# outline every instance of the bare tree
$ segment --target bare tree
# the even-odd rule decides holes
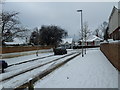
[[[108,25],[109,24],[105,21],[96,29],[95,30],[93,33],[95,35],[101,38],[104,38],[105,32],[106,34],[106,29]]]
[[[100,25],[99,30],[101,30],[102,34],[101,32],[101,37],[103,38],[106,31],[106,29],[108,25],[109,24],[105,21]]]
[[[98,38],[100,34],[100,30],[98,29],[94,29],[96,30],[93,32],[94,36],[95,34]]]
[[[107,27],[104,33],[104,41],[105,39],[108,43],[109,34],[108,36],[108,29],[110,28]]]
[[[18,14],[20,13],[16,12],[6,12],[2,11],[4,12],[0,13],[0,18],[1,16],[2,20],[0,23],[2,26],[2,43],[3,45],[5,41],[12,41],[14,37],[23,37],[24,36],[23,32],[24,32],[29,29],[24,28],[19,26],[20,22],[18,19]]]
[[[100,26],[99,28],[104,32],[106,29],[108,25],[108,24],[105,20]]]
[[[91,32],[88,25],[88,22],[84,22],[84,24],[83,24],[83,38],[84,40],[90,36]],[[82,36],[82,31],[80,31],[80,36]],[[81,37],[82,38],[82,37]]]

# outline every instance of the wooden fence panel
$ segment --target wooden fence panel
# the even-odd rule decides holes
[[[0,50],[0,54],[11,53],[20,52],[31,51],[36,50],[39,49],[37,50],[48,49],[53,48],[53,46],[38,46],[40,47],[34,46],[35,47],[31,46],[16,46],[12,47],[8,46],[10,47],[1,47]]]
[[[100,48],[101,50],[111,63],[120,71],[120,43],[104,43],[100,45]]]

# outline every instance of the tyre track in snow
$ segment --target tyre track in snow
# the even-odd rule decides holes
[[[55,55],[48,55],[50,56],[46,56],[42,57],[29,60],[17,63],[8,65],[8,67],[10,67],[16,65],[20,65],[21,64],[30,62],[35,61],[46,58],[54,56]]]
[[[11,64],[7,66],[10,67],[16,65],[20,65],[21,64],[30,62],[35,61],[46,58],[54,56],[55,55],[47,55],[49,56],[45,56],[33,59],[24,61],[22,62]]]
[[[21,71],[13,74],[14,75],[9,75],[8,77],[4,77],[0,78],[0,82],[6,81],[15,77],[23,74],[27,72],[29,72],[33,70],[43,66],[51,63],[62,59],[66,57],[74,54],[78,52],[74,52],[69,54],[68,54],[64,56],[58,58],[44,63],[36,66],[34,67],[28,68]]]
[[[82,53],[77,53],[75,54],[74,52],[74,56],[72,53],[71,57],[70,57],[59,63],[58,63],[54,66],[43,71],[43,72],[31,79],[27,82],[26,82],[21,85],[16,87],[15,90],[22,89],[23,89],[27,88],[30,84],[31,81],[32,83],[32,85],[36,82],[49,74],[55,70],[62,66],[68,62],[81,54]],[[72,57],[72,55],[73,55],[73,56]]]

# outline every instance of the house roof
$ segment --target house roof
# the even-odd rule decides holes
[[[100,39],[102,38],[95,36],[97,35],[91,35],[85,40],[88,42],[96,41],[100,41],[104,39]],[[81,39],[80,41],[82,41]],[[85,41],[84,39],[83,41]]]
[[[92,35],[88,37],[87,41],[99,41],[104,40],[94,35]]]
[[[13,42],[5,42],[5,44],[9,45],[22,44],[26,43],[24,39],[15,38],[14,37]]]
[[[110,15],[109,20],[110,20],[112,16],[116,9],[118,12],[118,9],[114,6]]]
[[[72,43],[73,38],[64,38],[66,39],[62,39],[62,44],[68,43]]]

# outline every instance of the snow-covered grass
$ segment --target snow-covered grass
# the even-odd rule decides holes
[[[2,58],[12,58],[22,56],[34,54],[36,54],[37,50],[33,50],[35,51],[30,51],[20,52],[12,53],[0,54],[1,57],[2,55]],[[42,50],[38,50],[38,53],[42,53],[53,52],[53,49],[46,49]]]
[[[60,68],[49,75],[45,77],[41,80],[40,80],[33,86],[36,88],[118,88],[118,72],[108,60],[99,49],[87,49],[87,54],[83,57],[81,57],[81,55],[75,58]]]

